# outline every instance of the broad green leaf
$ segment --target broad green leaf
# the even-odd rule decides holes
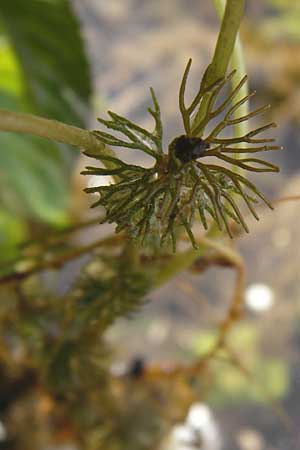
[[[23,91],[23,82],[22,78],[21,69],[15,56],[11,49],[7,39],[4,38],[4,36],[0,37],[0,82],[1,90],[7,91],[11,93],[20,97]]]
[[[87,108],[91,91],[88,64],[85,55],[78,22],[72,11],[68,0],[1,0],[0,13],[0,19],[3,23],[6,33],[18,59],[23,73],[27,98],[32,109],[46,116],[81,126],[85,123]]]
[[[37,114],[75,125],[84,127],[88,116],[89,103],[91,88],[88,63],[85,54],[78,22],[67,0],[1,0],[0,11],[0,108]],[[33,137],[8,133],[0,133],[0,201],[3,207],[8,208],[11,214],[30,215],[53,224],[62,224],[66,219],[69,195],[69,180],[74,159],[79,152],[60,144]]]
[[[18,253],[16,248],[20,243],[26,239],[26,229],[22,221],[8,212],[0,209],[0,245],[1,249],[0,256],[0,262],[3,260],[7,260],[15,257]]]
[[[13,212],[18,212],[22,215],[26,215],[29,211],[35,214],[36,218],[52,223],[64,223],[68,197],[67,195],[68,187],[63,171],[57,165],[51,154],[52,148],[47,148],[50,144],[41,142],[40,139],[25,137],[8,133],[0,133],[0,144],[1,152],[0,161],[1,165],[0,169],[1,179],[0,183],[1,189],[2,201],[8,210],[9,209]]]

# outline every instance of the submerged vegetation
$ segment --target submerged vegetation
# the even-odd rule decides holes
[[[86,188],[87,193],[100,193],[100,198],[93,206],[104,206],[106,210],[105,221],[117,223],[116,232],[127,230],[131,237],[139,239],[142,243],[154,237],[162,244],[170,238],[175,253],[179,226],[184,228],[194,248],[198,248],[192,229],[197,214],[205,230],[208,230],[207,213],[222,231],[223,225],[231,238],[230,219],[242,226],[247,233],[249,230],[236,201],[239,197],[244,200],[253,216],[258,220],[258,216],[253,206],[259,197],[271,208],[273,207],[253,184],[236,169],[253,172],[278,172],[278,167],[269,162],[254,157],[242,157],[242,155],[282,149],[280,146],[270,145],[275,139],[257,137],[260,133],[276,126],[274,122],[246,132],[245,136],[222,137],[221,133],[228,127],[247,121],[270,108],[269,104],[238,117],[232,117],[254,94],[249,94],[237,101],[234,100],[247,80],[247,75],[232,89],[225,99],[217,106],[218,97],[223,87],[227,85],[235,75],[235,71],[207,86],[205,74],[201,82],[199,90],[188,108],[184,99],[187,79],[192,60],[189,60],[182,81],[179,94],[179,105],[186,134],[174,139],[169,146],[167,153],[163,152],[163,128],[159,105],[153,90],[151,92],[154,108],[149,110],[155,121],[154,131],[150,132],[118,114],[109,111],[110,120],[97,119],[107,128],[123,134],[128,139],[121,138],[103,131],[94,131],[94,135],[104,144],[142,151],[154,158],[155,164],[149,169],[127,163],[116,157],[108,156],[102,157],[101,152],[95,153],[84,152],[86,155],[101,161],[110,161],[114,168],[85,167],[84,175],[109,175],[115,177],[115,182],[109,185]],[[232,167],[204,162],[205,157],[215,157],[222,163],[227,163]],[[225,114],[204,138],[207,127],[212,120],[219,117],[223,113]],[[199,120],[199,111],[207,98],[206,114]]]

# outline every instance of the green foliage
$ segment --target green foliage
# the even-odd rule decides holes
[[[141,363],[139,370],[133,370],[133,364],[118,372],[111,365],[111,352],[105,339],[105,331],[119,319],[131,317],[145,302],[145,296],[197,260],[200,272],[214,263],[237,267],[239,284],[243,284],[243,269],[241,259],[226,247],[206,237],[199,252],[191,249],[173,255],[156,245],[172,244],[174,252],[183,227],[193,246],[197,245],[192,229],[197,217],[205,229],[217,227],[231,235],[232,220],[248,229],[237,201],[243,199],[253,216],[258,219],[254,206],[259,199],[272,206],[242,172],[275,172],[279,169],[274,164],[242,154],[281,149],[269,144],[273,139],[258,139],[256,135],[276,125],[271,123],[239,136],[228,137],[230,127],[247,121],[268,109],[264,107],[250,113],[240,111],[252,95],[240,95],[247,78],[242,79],[224,98],[222,89],[227,87],[235,72],[209,83],[206,72],[195,97],[188,107],[185,102],[185,90],[191,64],[189,60],[180,88],[179,103],[185,134],[175,138],[164,153],[162,140],[163,130],[158,102],[151,88],[153,107],[148,110],[154,120],[154,131],[149,131],[113,112],[109,112],[109,120],[99,119],[100,124],[113,132],[80,130],[88,140],[95,136],[101,143],[99,152],[86,152],[89,156],[104,164],[106,168],[88,166],[84,174],[113,176],[111,185],[88,188],[87,192],[101,194],[95,205],[105,206],[107,222],[116,223],[119,236],[109,236],[84,245],[72,244],[71,233],[95,223],[95,219],[57,233],[33,239],[21,248],[18,257],[0,265],[1,281],[0,327],[2,342],[0,368],[1,387],[7,402],[7,412],[0,408],[1,418],[9,427],[9,437],[13,436],[12,447],[32,450],[66,444],[88,450],[146,450],[160,447],[162,440],[173,424],[182,421],[185,411],[195,399],[207,392],[203,386],[210,377],[214,357],[230,356],[231,336],[224,336],[238,318],[241,306],[234,303],[219,335],[203,335],[195,353],[201,357],[191,366],[159,366]],[[10,109],[38,112],[77,125],[83,125],[90,89],[88,70],[76,21],[66,0],[31,0],[30,9],[24,0],[4,1],[0,13],[10,41],[3,41],[4,57],[0,62],[0,70],[5,78],[1,99],[2,105]],[[36,138],[23,138],[6,134],[0,143],[8,149],[0,158],[3,177],[2,201],[12,209],[25,213],[29,207],[36,217],[52,222],[62,223],[67,202],[67,185],[71,156],[54,144],[46,144]],[[286,373],[277,362],[257,357],[253,329],[238,329],[233,341],[249,347],[249,358],[257,371],[275,379],[271,394],[281,395],[286,387]],[[244,3],[228,0],[227,17],[221,31],[213,63],[224,75],[230,58]],[[214,389],[220,403],[247,397],[250,383],[235,377],[244,371],[222,367],[217,373]],[[142,151],[155,160],[150,169],[122,162],[106,145]],[[201,359],[222,336],[222,345],[212,357]],[[201,162],[204,157],[220,160],[219,164]],[[17,227],[8,214],[1,222]],[[242,286],[238,286],[234,301],[240,301]],[[70,266],[56,272],[73,259],[79,266]],[[148,245],[146,250],[135,246],[135,240]],[[216,75],[211,64],[209,71],[212,77]],[[14,377],[14,385],[7,374]]]
[[[6,260],[13,257],[17,255],[17,245],[24,241],[26,237],[26,232],[19,219],[12,215],[8,212],[0,209],[0,245],[1,249],[0,260]]]
[[[1,133],[0,142],[1,147],[9,150],[1,152],[1,166],[3,170],[3,174],[1,177],[1,193],[2,201],[8,211],[15,214],[26,216],[29,212],[39,219],[55,224],[63,224],[66,220],[66,208],[68,204],[68,181],[64,176],[64,169],[60,164],[61,158],[58,154],[53,156],[53,148],[51,143],[43,143],[41,139],[16,135],[7,134]]]
[[[108,128],[123,134],[128,138],[130,142],[123,139],[119,139],[113,135],[100,131],[94,131],[94,134],[102,143],[113,146],[117,146],[139,150],[151,156],[157,160],[159,160],[162,153],[162,142],[163,134],[160,110],[155,94],[152,88],[150,90],[154,107],[154,109],[148,108],[148,110],[154,119],[155,123],[155,128],[153,132],[150,132],[127,119],[117,114],[110,111],[108,113],[112,120],[110,121],[98,118],[98,121]]]
[[[179,226],[184,228],[193,246],[198,248],[192,230],[197,212],[204,229],[208,229],[207,213],[222,231],[224,227],[231,238],[230,218],[243,227],[248,232],[248,227],[236,201],[238,197],[243,199],[253,216],[258,220],[253,204],[260,198],[271,208],[270,204],[251,181],[237,171],[241,169],[250,172],[278,172],[278,167],[269,162],[253,157],[241,157],[246,153],[254,154],[260,152],[280,150],[280,146],[270,145],[274,138],[258,138],[257,135],[277,125],[273,123],[267,124],[237,137],[223,137],[221,133],[236,124],[244,122],[266,111],[270,105],[261,107],[256,110],[238,117],[232,117],[254,94],[247,95],[236,102],[235,98],[247,80],[247,75],[237,84],[220,104],[216,105],[221,91],[233,77],[235,71],[207,86],[207,70],[197,93],[190,105],[185,106],[185,94],[186,84],[191,65],[189,60],[182,81],[179,93],[179,106],[186,135],[175,138],[170,144],[167,155],[162,149],[162,126],[159,105],[152,89],[151,92],[155,110],[148,109],[155,120],[155,131],[151,132],[112,112],[108,112],[112,120],[97,119],[106,127],[124,135],[128,139],[120,138],[103,131],[94,131],[94,135],[105,145],[123,147],[141,151],[155,158],[155,165],[149,169],[134,165],[130,165],[115,157],[104,157],[95,153],[85,153],[89,156],[104,162],[109,161],[115,165],[114,169],[92,167],[88,166],[82,174],[89,175],[108,175],[115,176],[115,183],[109,185],[89,188],[85,192],[100,194],[100,198],[93,206],[103,205],[106,210],[106,221],[117,223],[116,231],[128,230],[131,236],[143,244],[154,236],[158,236],[161,244],[172,242],[173,252],[176,248],[176,238]],[[224,115],[203,140],[197,136],[203,135],[211,121],[220,115]],[[198,158],[213,157],[220,160],[223,165],[201,163]],[[207,101],[205,116],[193,119],[195,112],[200,110],[203,101]]]
[[[71,300],[76,306],[73,312],[72,326],[76,329],[80,330],[93,327],[97,328],[99,334],[103,334],[107,327],[120,317],[127,317],[138,310],[142,305],[145,294],[149,291],[152,284],[152,278],[151,271],[147,271],[141,270],[133,263],[125,250],[118,258],[102,255],[95,258],[87,265],[75,286],[71,295]]]
[[[26,93],[26,100],[33,111],[37,111],[43,115],[75,125],[81,126],[85,124],[89,96],[91,92],[88,63],[84,52],[82,40],[80,35],[78,22],[73,13],[68,0],[52,0],[51,2],[43,0],[31,0],[30,5],[22,0],[16,0],[12,2],[8,0],[1,1],[0,17],[5,31],[14,51],[25,82],[23,87]]]
[[[67,0],[46,1],[42,0],[34,0],[29,3],[19,0],[14,2],[2,0],[0,10],[0,24],[2,25],[0,37],[0,107],[11,110],[37,113],[82,127],[86,124],[91,88],[89,70],[77,21]],[[31,215],[41,220],[56,224],[65,223],[69,194],[69,181],[70,167],[74,158],[72,148],[40,139],[1,133],[0,140],[0,147],[7,150],[1,152],[0,158],[1,172],[1,203],[11,211],[22,216]]]
[[[161,404],[157,402],[155,392],[149,391],[143,384],[137,385],[132,393],[130,376],[124,379],[113,376],[110,370],[111,352],[104,339],[104,332],[119,318],[131,317],[145,302],[145,296],[151,289],[155,272],[144,270],[135,260],[133,251],[126,244],[121,252],[95,254],[83,267],[79,277],[65,294],[60,296],[55,292],[41,287],[39,276],[34,276],[19,284],[17,290],[0,304],[1,337],[6,337],[13,349],[19,349],[21,357],[38,377],[39,387],[45,396],[51,396],[55,408],[50,414],[51,418],[56,424],[56,414],[61,414],[66,417],[80,442],[81,447],[87,450],[104,447],[113,450],[127,448],[147,449],[149,442],[153,442],[161,431],[162,419],[160,414]],[[39,448],[30,426],[30,432],[20,435],[20,424],[15,424],[18,433],[17,438],[22,440],[22,449],[29,438],[31,448]],[[33,408],[29,408],[17,397],[18,404],[26,413]],[[16,362],[12,362],[13,371],[16,371]],[[24,415],[23,422],[32,421]],[[51,432],[55,434],[55,425]]]
[[[113,324],[119,318],[131,317],[145,302],[145,294],[149,292],[153,282],[151,270],[146,272],[137,267],[126,249],[117,258],[113,255],[96,255],[82,269],[80,275],[65,295],[61,297],[39,289],[35,291],[33,282],[25,284],[22,289],[23,295],[30,299],[30,306],[23,315],[20,332],[28,346],[35,365],[42,364],[47,382],[55,392],[66,392],[72,385],[76,390],[78,386],[84,386],[89,372],[85,372],[89,366],[98,373],[105,348],[102,342],[103,335],[109,326]],[[51,342],[51,351],[48,350]]]

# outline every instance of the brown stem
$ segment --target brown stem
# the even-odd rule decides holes
[[[32,261],[33,264],[29,267],[22,270],[16,270],[0,277],[0,284],[4,284],[13,282],[17,282],[42,271],[52,269],[57,270],[66,263],[94,250],[95,249],[104,246],[114,246],[122,240],[123,236],[121,234],[117,236],[113,235],[84,246],[70,250],[58,256],[54,256],[53,258],[35,262],[34,258],[28,258],[24,260],[24,262],[28,261],[29,265]]]

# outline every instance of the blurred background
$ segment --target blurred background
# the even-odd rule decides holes
[[[219,25],[212,1],[180,0],[76,0],[70,1],[2,0],[0,7],[0,108],[35,113],[79,126],[93,128],[97,126],[96,117],[110,109],[146,127],[151,125],[146,112],[150,102],[149,87],[154,87],[162,110],[166,145],[181,132],[177,101],[178,86],[188,58],[192,56],[191,93],[212,57]],[[193,407],[166,437],[163,448],[184,450],[294,450],[300,447],[299,427],[300,417],[299,327],[300,311],[300,204],[296,200],[277,203],[274,213],[261,208],[259,223],[249,220],[251,235],[238,238],[234,245],[244,257],[247,271],[247,285],[245,294],[246,316],[235,328],[230,337],[230,343],[241,364],[246,366],[252,375],[220,359],[213,363]],[[79,174],[85,163],[85,159],[72,149],[32,137],[0,133],[0,262],[18,257],[21,243],[32,237],[90,217],[90,198],[82,192],[87,180]],[[213,267],[204,273],[183,273],[162,288],[150,294],[149,302],[133,320],[122,319],[109,329],[106,340],[115,350],[112,371],[117,374],[130,364],[189,364],[208,350],[216,336],[216,324],[225,314],[233,291],[234,272],[231,268]],[[280,175],[266,175],[256,181],[272,200],[300,194],[300,6],[298,0],[253,0],[248,2],[241,34],[251,89],[257,90],[254,105],[271,104],[270,118],[280,124],[275,132],[279,143],[285,150],[272,155],[272,161],[281,167]],[[79,260],[65,267],[63,275],[55,281],[60,291],[67,289],[80,265]],[[10,448],[5,424],[0,432],[0,448]],[[0,292],[5,304],[9,302],[11,291],[6,288]],[[103,233],[95,226],[89,237]],[[83,234],[76,237],[81,243],[88,239]]]

